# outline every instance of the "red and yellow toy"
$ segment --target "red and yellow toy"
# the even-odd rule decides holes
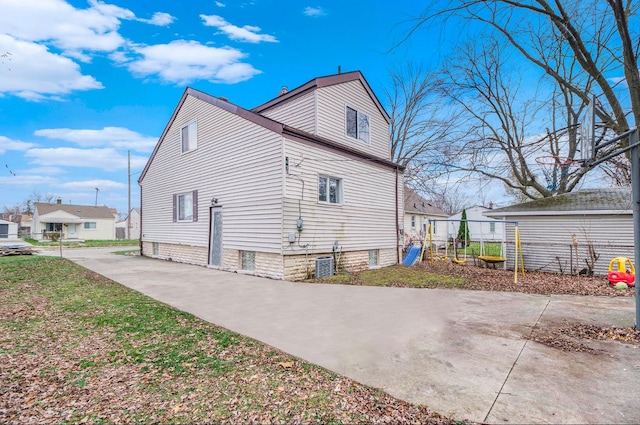
[[[629,258],[625,257],[615,257],[610,262],[608,270],[608,280],[611,285],[621,282],[625,283],[629,286],[635,286],[635,269],[633,264]]]

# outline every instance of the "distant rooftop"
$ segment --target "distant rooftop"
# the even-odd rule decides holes
[[[603,189],[586,189],[582,190],[514,205],[492,210],[490,216],[499,215],[503,213],[552,212],[559,212],[598,211],[603,210],[628,211],[632,211],[632,196],[630,188],[607,188]]]

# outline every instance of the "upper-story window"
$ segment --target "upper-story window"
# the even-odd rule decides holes
[[[370,141],[370,123],[368,115],[357,110],[347,106],[346,109],[346,132],[347,136],[360,140],[368,144]]]
[[[188,152],[197,149],[197,125],[196,120],[181,128],[181,139],[182,153]]]

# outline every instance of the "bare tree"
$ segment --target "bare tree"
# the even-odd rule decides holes
[[[483,175],[502,182],[508,191],[522,193],[516,198],[535,199],[573,190],[586,173],[587,169],[569,166],[576,153],[577,141],[577,120],[584,105],[580,102],[577,111],[574,105],[574,97],[560,88],[556,91],[551,90],[550,98],[532,92],[531,88],[522,94],[521,80],[513,76],[520,70],[509,68],[512,62],[509,49],[498,39],[489,36],[484,41],[468,43],[462,46],[444,68],[446,83],[441,85],[441,94],[462,109],[457,125],[466,127],[468,134],[447,146],[434,161],[452,171]],[[550,168],[553,173],[553,185],[542,176],[535,158],[547,154],[551,160]],[[541,131],[540,122],[546,123],[547,128]],[[566,66],[566,62],[561,62],[556,66]]]
[[[637,6],[630,0],[521,0],[452,0],[445,9],[427,13],[421,19],[414,30],[434,19],[445,17],[458,16],[483,24],[500,34],[531,63],[555,81],[557,85],[576,96],[584,103],[588,103],[592,94],[597,95],[596,116],[608,128],[619,134],[629,129],[628,110],[636,124],[640,122],[640,73],[638,67],[638,25]],[[537,48],[530,40],[544,35],[561,40],[561,48],[570,53],[580,71],[592,80],[593,86],[580,85],[546,61],[547,50]]]
[[[422,68],[409,64],[403,69],[390,72],[391,86],[385,93],[391,109],[391,146],[392,160],[406,167],[411,167],[415,170],[420,170],[426,156],[440,144],[448,138],[453,129],[451,117],[442,108],[442,104],[437,101],[437,88],[439,84],[437,74],[425,72]]]

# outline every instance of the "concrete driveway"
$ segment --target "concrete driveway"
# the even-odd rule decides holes
[[[601,325],[634,326],[635,302],[632,298],[548,296],[493,292],[363,287],[284,282],[213,270],[203,267],[137,257],[113,255],[109,252],[126,248],[106,249],[65,249],[62,255],[85,267],[158,300],[208,321],[258,340],[367,385],[380,388],[394,396],[432,409],[453,418],[492,423],[640,423],[640,351],[637,347],[615,342],[591,342],[590,346],[603,350],[598,354],[574,352],[567,353],[527,340],[534,326],[547,326],[568,321],[579,321]]]

